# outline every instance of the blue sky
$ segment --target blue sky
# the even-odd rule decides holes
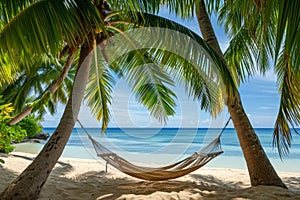
[[[255,128],[266,127],[273,127],[277,115],[279,102],[279,96],[276,84],[276,78],[272,71],[270,71],[264,76],[257,75],[249,79],[246,83],[242,84],[239,91],[241,95],[243,104],[251,122]],[[111,105],[112,117],[109,127],[134,127],[138,128],[149,127],[163,127],[164,125],[160,123],[152,117],[151,117],[146,109],[137,103],[124,81],[118,81],[114,91],[112,106]],[[178,98],[175,116],[171,117],[165,127],[222,127],[229,116],[225,109],[215,121],[209,114],[200,110],[198,104],[187,98],[183,88],[176,87],[176,93]],[[200,31],[196,20],[181,20],[173,15],[169,15],[167,11],[163,10],[160,14],[170,19],[178,22],[200,34]],[[79,118],[87,127],[99,127],[100,123],[94,120],[87,107],[83,105],[80,113]],[[64,105],[59,105],[57,112],[54,116],[46,115],[45,120],[41,123],[45,127],[56,127],[64,109]],[[222,27],[216,23],[216,20],[214,16],[212,20],[218,40],[223,51],[225,50],[228,45],[228,39],[224,33]]]

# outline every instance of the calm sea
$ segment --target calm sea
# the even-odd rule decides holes
[[[172,128],[154,129],[146,128],[141,129],[123,128],[124,129],[116,128],[109,128],[103,135],[100,129],[96,128],[86,128],[87,132],[95,138],[99,142],[113,151],[127,153],[131,153],[142,154],[146,153],[161,154],[173,154],[182,155],[182,156],[191,154],[196,151],[200,150],[201,147],[211,141],[220,133],[221,129],[207,129],[203,128],[199,129]],[[228,128],[223,133],[221,138],[222,150],[224,151],[223,156],[232,157],[243,157],[242,152],[234,129]],[[272,142],[273,137],[272,134],[273,129],[265,128],[260,128],[255,130],[269,158],[279,158],[276,147],[273,147]],[[81,147],[92,148],[91,144],[83,130],[79,128],[74,128],[70,139],[67,145],[70,147]],[[293,140],[291,150],[286,159],[300,159],[300,136],[294,133],[293,134]],[[44,128],[44,132],[53,133],[55,129],[53,128]]]

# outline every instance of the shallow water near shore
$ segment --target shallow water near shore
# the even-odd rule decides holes
[[[88,128],[87,131],[91,135],[99,142],[111,150],[131,161],[137,163],[145,163],[151,165],[165,165],[181,159],[199,150],[203,146],[211,141],[220,133],[221,129],[180,129],[174,128],[152,129],[135,129],[129,128],[125,129],[113,128],[109,128],[105,134],[101,134],[101,130],[96,128]],[[272,129],[264,128],[255,130],[269,158],[277,171],[300,172],[299,166],[294,163],[300,163],[300,136],[295,135],[289,156],[281,160],[276,150],[272,145]],[[246,169],[246,165],[236,135],[235,130],[229,128],[224,131],[221,140],[223,153],[205,166],[209,167],[224,168]],[[93,159],[97,159],[95,152],[83,129],[75,128],[73,132],[62,156],[72,158]],[[35,143],[26,143],[16,145],[16,152],[38,153],[42,148],[45,141],[39,144]],[[46,128],[42,131],[52,134],[56,128]]]

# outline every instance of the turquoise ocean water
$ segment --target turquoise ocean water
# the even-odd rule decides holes
[[[87,131],[98,141],[109,149],[134,162],[157,164],[167,164],[183,158],[195,152],[200,150],[201,146],[205,145],[214,139],[221,131],[221,129],[210,129],[202,128],[198,129],[172,128],[161,128],[163,129],[147,128],[140,129],[134,128],[108,128],[104,135],[99,128],[87,128]],[[272,133],[273,129],[265,128],[260,128],[255,130],[268,156],[276,169],[280,171],[300,172],[299,163],[300,165],[300,136],[293,133],[293,138],[292,147],[288,156],[281,160],[278,155],[276,147],[272,147]],[[223,132],[221,139],[222,149],[225,152],[219,156],[208,164],[208,167],[235,168],[245,169],[246,166],[240,146],[234,129],[228,128]],[[64,152],[63,156],[67,157],[97,159],[91,143],[88,139],[83,129],[78,128],[74,128],[70,139]],[[44,128],[44,132],[52,134],[56,128]]]
[[[88,128],[87,131],[99,142],[111,150],[131,159],[137,162],[166,163],[178,160],[200,150],[200,148],[214,139],[221,131],[221,129],[208,129],[204,128],[198,129],[171,128],[155,129],[150,128],[136,129],[126,128],[122,129],[118,128],[109,128],[103,135],[100,129],[94,128]],[[292,147],[290,153],[281,162],[276,147],[272,147],[272,135],[273,129],[262,128],[255,130],[268,156],[280,169],[286,171],[288,170],[300,172],[297,165],[294,169],[289,169],[287,168],[294,168],[286,165],[292,163],[300,163],[300,136],[294,134]],[[222,150],[225,152],[217,158],[217,160],[211,162],[210,166],[222,167],[224,164],[229,167],[244,168],[245,164],[243,159],[243,155],[234,129],[227,128],[223,133],[221,138]],[[88,154],[94,154],[91,144],[82,128],[75,128],[68,143],[68,147],[74,147],[70,149],[76,150],[76,147],[84,147]],[[55,130],[54,129],[48,128],[43,131],[51,133]],[[76,151],[73,157],[77,157]]]
[[[157,153],[162,148],[171,144],[176,148],[176,144],[179,146],[183,146],[187,148],[182,154],[190,154],[198,150],[202,146],[211,141],[221,132],[221,129],[208,129],[204,128],[198,129],[180,129],[174,128],[152,129],[134,129],[126,128],[122,129],[116,128],[109,128],[103,135],[100,129],[94,128],[87,128],[88,133],[100,142],[104,140],[104,145],[109,141],[114,145],[117,150],[136,153]],[[227,129],[222,133],[221,140],[222,148],[224,152],[223,156],[242,156],[242,154],[236,134],[234,129]],[[267,154],[271,158],[279,158],[276,147],[273,147],[272,142],[272,133],[273,129],[262,128],[255,130]],[[86,145],[85,142],[86,136],[83,130],[79,128],[74,129],[67,145],[70,146],[79,146]],[[291,151],[288,155],[288,159],[300,159],[300,135],[293,134],[294,136]],[[44,131],[49,133],[53,133],[55,129],[53,128],[45,128]],[[176,149],[172,149],[167,153],[177,153]]]

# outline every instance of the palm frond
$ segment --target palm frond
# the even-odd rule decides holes
[[[224,95],[224,87],[219,77],[215,73],[213,68],[213,64],[205,55],[199,56],[197,60],[188,60],[180,55],[170,52],[164,51],[155,51],[155,53],[152,53],[153,57],[157,59],[155,61],[163,65],[167,68],[168,72],[171,76],[175,78],[176,82],[180,84],[185,86],[186,91],[190,97],[193,97],[195,101],[200,101],[200,108],[211,113],[214,116],[223,109]]]
[[[45,110],[45,105],[49,105],[49,100],[50,102],[52,98],[52,94],[49,92],[45,92],[39,99],[34,101],[30,103],[30,107],[31,105],[33,109],[33,113],[34,112],[38,110]],[[52,111],[50,107],[49,109],[51,111]],[[49,112],[52,114],[53,114],[53,112]]]
[[[221,0],[206,0],[205,3],[205,4],[207,8],[207,10],[210,15],[214,12],[218,13],[220,11],[220,7],[222,6],[223,1]]]
[[[254,60],[256,56],[257,50],[255,41],[250,37],[249,36],[248,30],[246,28],[242,28],[235,34],[234,34],[226,51],[224,55],[232,74],[234,77],[236,82],[239,83],[240,81],[243,82],[250,76],[251,76],[256,73],[255,64],[255,60]]]
[[[4,24],[10,23],[9,22],[10,20],[21,11],[31,4],[32,3],[36,1],[37,0],[18,0],[14,1],[10,0],[3,0],[0,2],[0,6],[1,16],[0,21]]]
[[[300,98],[300,86],[299,82],[300,78],[300,72],[295,70],[291,67],[291,58],[283,51],[280,57],[279,61],[276,66],[276,70],[278,79],[278,83],[281,95],[280,104],[277,118],[276,120],[273,138],[273,145],[277,147],[280,157],[282,157],[288,153],[291,145],[292,137],[290,125],[294,129],[297,134],[295,127],[300,126],[300,104],[299,106]]]
[[[20,70],[19,66],[12,60],[10,60],[7,54],[3,53],[2,49],[1,51],[0,49],[0,87],[2,87],[6,84],[11,84],[17,77],[16,73]]]
[[[104,24],[100,17],[94,5],[89,1],[74,0],[66,1],[47,0],[45,1],[36,1],[25,8],[11,19],[0,32],[0,45],[1,49],[5,49],[8,54],[12,56],[19,55],[23,52],[25,57],[29,57],[35,54],[42,54],[50,52],[54,55],[59,51],[61,41],[65,41],[71,45],[75,45],[79,40],[84,40],[87,36],[88,33],[96,28],[104,30]]]
[[[56,108],[55,104],[50,100],[45,104],[44,103],[44,107],[43,105],[38,111],[39,115],[40,116],[42,117],[47,110],[51,115],[54,115],[56,112],[57,111]]]
[[[137,24],[138,26],[161,27],[157,29],[153,28],[137,29],[120,34],[107,40],[106,51],[110,59],[109,63],[115,65],[122,66],[122,74],[132,77],[139,76],[138,74],[148,74],[160,72],[160,76],[152,78],[159,81],[152,83],[150,78],[146,76],[141,76],[141,81],[133,80],[127,80],[134,87],[140,83],[146,86],[143,88],[136,89],[132,91],[138,91],[140,95],[145,95],[144,90],[154,93],[154,88],[159,85],[164,85],[163,92],[170,93],[168,101],[175,97],[160,79],[163,77],[166,79],[165,73],[171,73],[174,77],[178,77],[179,82],[184,82],[190,95],[196,99],[201,101],[201,107],[215,114],[222,108],[224,85],[222,85],[222,81],[229,83],[228,88],[233,88],[232,91],[235,91],[235,84],[229,72],[216,53],[208,47],[206,43],[196,34],[188,29],[172,21],[159,17],[147,14],[143,14],[143,16]],[[161,106],[167,105],[165,115],[162,119],[166,120],[166,116],[174,112],[170,109],[174,103],[169,105],[162,103]],[[128,65],[135,66],[144,65],[150,63],[154,65],[147,65],[146,69],[137,67],[132,69],[123,67]],[[162,67],[157,71],[159,64],[166,65],[165,69],[162,72]],[[129,18],[133,23],[136,23],[136,19]],[[167,85],[174,85],[173,79],[172,82],[168,82]],[[141,96],[138,96],[139,101],[143,103]],[[146,105],[147,109],[151,109],[151,105]],[[155,71],[153,66],[158,67]],[[178,75],[181,71],[183,75]],[[163,89],[159,88],[156,91]]]
[[[87,100],[87,104],[96,118],[98,120],[102,120],[102,132],[104,132],[107,127],[111,117],[109,107],[111,103],[113,87],[115,83],[112,73],[109,69],[105,64],[104,59],[101,55],[101,51],[98,47],[96,52],[95,50],[95,57],[91,66],[86,90],[85,99]]]
[[[175,100],[176,96],[169,87],[174,85],[174,83],[167,73],[165,69],[160,66],[156,63],[153,63],[153,59],[149,56],[149,52],[145,49],[138,49],[140,50],[128,52],[127,54],[124,54],[114,61],[114,64],[120,66],[123,74],[128,83],[132,88],[132,90],[138,102],[144,105],[150,112],[150,114],[157,118],[160,122],[166,123],[168,116],[175,114]]]
[[[251,76],[257,72],[263,74],[270,69],[270,60],[273,56],[274,51],[276,26],[275,25],[276,13],[268,11],[267,16],[273,15],[269,20],[271,24],[267,26],[264,23],[264,17],[266,17],[261,10],[263,5],[257,5],[256,1],[250,2],[248,3],[244,1],[239,1],[229,2],[224,2],[220,8],[219,22],[223,24],[225,28],[225,32],[231,37],[230,46],[226,53],[226,57],[233,72],[240,81],[244,82],[246,77]]]
[[[156,43],[151,40],[152,44],[148,46],[149,48],[157,46],[156,50],[148,52],[144,50],[142,54],[154,59],[150,62],[155,64],[162,63],[168,66],[170,70],[167,72],[173,74],[173,76],[177,76],[176,70],[180,70],[185,73],[181,78],[187,80],[185,82],[188,93],[196,99],[201,101],[201,107],[206,110],[214,114],[214,115],[222,109],[223,94],[220,86],[221,84],[215,80],[217,76],[213,73],[218,73],[223,70],[228,74],[223,76],[225,80],[234,84],[234,82],[231,77],[223,66],[220,67],[212,66],[214,62],[209,59],[211,59],[210,55],[207,55],[201,44],[198,50],[194,45],[192,50],[189,45],[183,45],[184,44],[191,41],[184,41],[183,36],[178,40],[180,36],[176,39],[167,43],[171,44],[173,43],[182,45],[179,49],[186,49],[184,54],[186,54],[184,59],[180,54],[183,52],[177,53],[165,51],[161,55],[161,51],[157,51],[157,48],[167,49],[160,44],[168,35],[162,36],[153,34],[161,40]],[[131,12],[120,12],[115,14],[112,16],[123,15],[118,19],[125,21],[128,25],[132,24],[133,28],[137,26],[144,27],[158,27],[163,28],[160,30],[175,30],[179,32],[179,34],[183,34],[196,40],[195,43],[199,42],[205,46],[206,50],[214,53],[199,36],[188,29],[170,20],[144,13],[137,13],[138,19],[132,17]],[[125,45],[132,45],[128,48],[133,48],[138,49],[140,44],[136,45],[133,41],[136,41],[135,36],[132,41],[131,37],[126,37],[126,32],[122,34],[122,30],[119,29],[115,31],[121,33],[124,37],[123,39],[129,43]],[[218,60],[218,56],[214,54],[218,64],[223,65],[222,61]],[[193,81],[187,82],[189,77],[193,77]],[[192,64],[186,61],[185,59],[192,60]],[[116,52],[122,56],[123,52]],[[142,36],[141,39],[147,38],[146,36]],[[184,69],[180,69],[180,66],[184,66]],[[173,47],[173,49],[178,49],[177,47]],[[176,37],[174,33],[172,37]],[[194,53],[193,58],[191,55]],[[165,59],[159,59],[163,57]],[[195,65],[200,65],[196,67]],[[200,73],[195,73],[196,71]]]
[[[130,11],[134,12],[134,17],[138,17],[135,12],[142,12],[156,14],[161,10],[163,4],[167,8],[171,14],[172,13],[173,13],[183,18],[189,18],[193,16],[194,12],[194,8],[196,4],[199,1],[195,0],[183,0],[179,1],[173,0],[151,0],[153,1],[140,0],[136,1],[136,0],[121,1],[113,0],[107,0],[113,10],[121,10]]]
[[[147,14],[144,14],[142,22],[143,26],[159,27],[169,29],[178,32],[177,34],[169,34],[175,39],[169,39],[170,43],[174,43],[178,45],[177,49],[170,54],[169,55],[165,54],[163,63],[170,67],[173,66],[175,67],[171,70],[176,78],[176,70],[179,70],[185,80],[190,83],[186,86],[190,95],[201,102],[202,108],[210,112],[214,115],[222,109],[224,94],[225,89],[229,90],[229,94],[233,94],[235,92],[236,84],[233,79],[232,75],[219,57],[196,33],[185,27],[170,20]],[[168,36],[168,34],[167,34],[160,38],[166,39],[163,37]]]
[[[297,54],[299,55],[299,47],[300,36],[299,32],[300,26],[300,12],[299,14],[300,2],[298,1],[279,1],[278,4],[278,26],[276,38],[277,38],[276,43],[276,47],[275,52],[276,58],[277,58],[280,52],[282,44],[283,39],[286,52],[290,55]],[[296,66],[300,66],[300,60],[299,56],[297,56],[293,58],[296,65]],[[294,53],[292,52],[297,51]]]
[[[146,31],[142,34],[149,35],[150,39],[147,39],[140,34],[141,40],[145,40],[141,43],[150,43],[157,48],[166,49],[171,49],[175,52],[178,51],[182,51],[178,54],[181,54],[183,50],[185,59],[194,61],[204,55],[204,58],[208,58],[213,63],[212,68],[215,73],[221,78],[226,88],[229,92],[229,94],[233,94],[236,90],[236,84],[232,77],[231,73],[215,51],[211,49],[207,43],[198,35],[189,29],[173,21],[157,16],[143,13],[138,22],[134,20],[133,21],[143,27],[159,27],[159,31],[153,31],[152,36]],[[158,34],[156,37],[154,34]],[[208,66],[202,66],[204,68]],[[154,39],[153,36],[157,38]]]
[[[225,33],[230,34],[228,35],[233,35],[239,32],[239,30],[243,27],[243,23],[244,21],[242,16],[241,11],[237,5],[239,4],[237,3],[236,3],[225,1],[223,4],[219,5],[218,6],[218,14],[219,12],[218,19],[218,23],[222,24],[224,28]]]

